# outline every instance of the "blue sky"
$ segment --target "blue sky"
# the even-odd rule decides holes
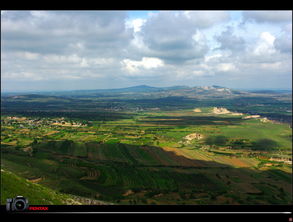
[[[129,19],[135,19],[140,18],[145,19],[147,18],[149,13],[155,13],[159,11],[152,11],[136,10],[130,10],[132,11],[127,11],[127,13],[129,17]]]
[[[1,91],[58,90],[112,88],[118,88],[144,84],[155,86],[187,85],[191,86],[220,85],[232,88],[265,88],[292,89],[292,11],[1,11]]]

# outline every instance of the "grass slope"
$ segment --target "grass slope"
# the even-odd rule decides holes
[[[34,205],[35,204],[42,204],[47,205],[51,204],[58,205],[66,204],[70,198],[68,195],[59,193],[51,189],[38,184],[33,183],[9,171],[1,169],[1,204],[6,204],[6,199],[15,197],[19,195],[28,198],[30,204]]]
[[[26,197],[29,201],[29,205],[84,205],[88,204],[95,205],[104,205],[113,204],[107,202],[96,200],[91,199],[78,196],[61,193],[44,186],[40,184],[34,183],[24,178],[17,175],[10,171],[1,168],[1,205],[5,205],[8,198],[14,198],[17,196],[22,196]]]
[[[115,144],[85,143],[83,147],[71,141],[52,141],[34,144],[34,152],[32,156],[11,147],[2,148],[3,155],[2,164],[8,169],[26,178],[44,178],[39,183],[54,189],[59,192],[123,204],[211,204],[259,204],[263,203],[280,204],[291,203],[290,197],[292,192],[290,188],[291,182],[290,174],[283,172],[279,169],[262,171],[245,168],[236,168],[232,167],[236,159],[225,157],[232,165],[207,160],[190,159],[177,155],[173,152],[167,151],[154,147],[137,146],[121,144]]]

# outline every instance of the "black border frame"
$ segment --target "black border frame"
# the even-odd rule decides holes
[[[34,205],[37,206],[48,206],[49,210],[44,212],[39,211],[13,212],[7,212],[5,204],[0,206],[0,213],[8,215],[41,214],[62,214],[66,213],[73,214],[183,214],[209,215],[215,215],[216,219],[220,215],[229,215],[238,218],[246,219],[248,216],[274,219],[278,218],[278,221],[289,221],[290,217],[292,220],[292,204],[290,205]],[[22,1],[18,2],[6,1],[2,2],[1,10],[245,10],[292,10],[292,5],[287,1],[283,1],[281,5],[277,5],[276,2],[266,3],[259,1],[259,5],[254,1],[242,3],[237,1],[229,2],[216,1],[212,2],[195,2],[190,0],[185,2],[169,1],[162,1],[161,5],[157,2],[153,6],[143,5],[140,1],[126,2],[122,1],[110,2],[110,1],[102,3],[98,1],[86,2],[81,3],[77,1],[62,5],[61,3],[52,1],[48,2],[34,2]],[[147,2],[150,4],[155,2]]]

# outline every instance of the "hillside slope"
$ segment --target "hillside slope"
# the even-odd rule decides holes
[[[22,196],[26,197],[29,201],[29,205],[81,205],[90,204],[101,205],[106,203],[101,201],[93,200],[86,198],[60,193],[36,183],[31,182],[7,170],[1,169],[1,205],[6,205],[6,199],[10,198],[14,198],[17,196]]]

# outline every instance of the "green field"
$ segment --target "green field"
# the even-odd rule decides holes
[[[219,115],[211,112],[212,108],[206,107],[201,107],[202,112],[196,113],[189,109],[185,110],[153,112],[127,113],[131,118],[107,121],[94,121],[77,127],[67,124],[54,124],[57,120],[53,117],[39,120],[36,124],[29,124],[36,118],[28,116],[24,119],[10,120],[8,115],[2,117],[4,124],[2,128],[2,168],[15,173],[22,178],[30,179],[41,178],[37,183],[57,192],[105,201],[116,204],[275,204],[286,204],[291,203],[292,166],[286,162],[292,153],[292,132],[288,125],[269,121],[264,123],[259,119],[244,119],[240,116],[235,116],[228,114]],[[4,195],[17,195],[16,190],[11,190]],[[202,135],[198,138],[185,139],[191,135]],[[43,199],[52,199],[51,203],[57,203],[52,196]],[[264,138],[267,146],[261,143]],[[64,122],[71,121],[65,117]],[[285,161],[278,161],[281,157]]]

